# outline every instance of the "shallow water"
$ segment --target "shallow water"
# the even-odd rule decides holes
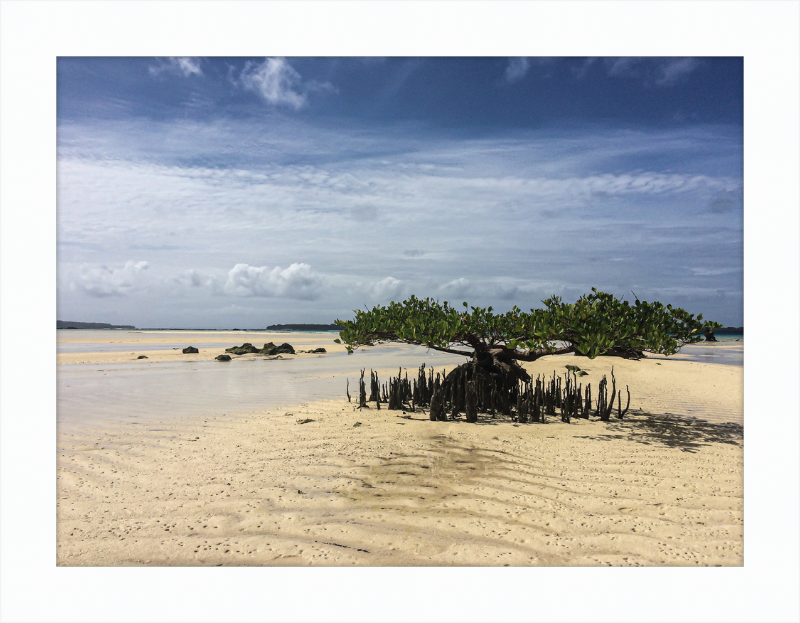
[[[183,342],[165,343],[132,343],[127,341],[118,343],[98,342],[59,342],[57,344],[57,353],[89,353],[112,352],[128,352],[132,354],[143,351],[153,351],[182,349],[191,344]],[[218,342],[192,342],[191,345],[197,348],[215,348],[241,345],[241,340],[237,345],[232,339],[230,344],[225,344]],[[261,343],[256,345],[260,347]]]
[[[357,396],[357,384],[361,369],[390,370],[405,368],[411,377],[421,364],[441,370],[465,362],[464,357],[403,345],[358,349],[352,356],[345,353],[329,353],[323,356],[292,359],[239,359],[226,363],[216,361],[108,364],[78,364],[57,366],[57,420],[59,431],[118,422],[144,422],[168,418],[240,413],[324,399],[344,398],[349,378],[351,396]],[[743,341],[723,340],[716,343],[704,343],[685,347],[672,359],[743,366]],[[73,346],[119,347],[123,350],[131,349],[131,344],[82,343]],[[170,345],[147,344],[146,349],[174,348]],[[101,333],[108,340],[109,332],[87,332],[83,333]],[[659,356],[651,356],[647,359],[666,359]],[[202,347],[205,342],[197,341],[196,346]],[[209,339],[207,333],[196,335]]]
[[[292,333],[280,332],[172,331],[88,330],[57,330],[57,353],[98,352],[132,352],[148,350],[163,350],[182,349],[191,344],[197,348],[213,348],[237,346],[245,342],[250,342],[259,347],[266,342],[272,341],[277,344],[291,340]],[[304,332],[305,335],[319,335],[319,343],[333,342],[337,334],[329,332],[316,333]]]
[[[678,354],[668,358],[690,361],[728,365],[743,366],[743,361],[744,355],[743,348],[743,340],[739,341],[725,339],[715,343],[709,342],[704,342],[697,344],[684,346]],[[665,357],[658,355],[649,355],[648,358],[657,359],[665,359]]]
[[[357,400],[357,384],[361,369],[407,368],[411,377],[422,363],[439,370],[464,362],[464,357],[406,347],[383,347],[358,351],[354,354],[332,353],[318,357],[290,359],[239,359],[225,363],[213,361],[156,363],[96,364],[78,364],[59,366],[57,373],[57,422],[60,431],[119,422],[135,423],[177,417],[241,413],[324,399],[344,398],[349,378],[350,394]]]

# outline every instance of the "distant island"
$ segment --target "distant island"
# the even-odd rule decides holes
[[[65,321],[57,320],[57,329],[135,329],[134,325],[115,325],[107,323],[80,322],[72,321]]]
[[[714,331],[714,335],[722,335],[726,334],[735,335],[743,335],[743,327],[724,327]]]
[[[283,331],[324,331],[339,330],[342,328],[335,324],[278,324],[274,325],[266,326],[266,330]]]

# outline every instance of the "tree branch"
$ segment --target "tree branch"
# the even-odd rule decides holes
[[[520,352],[518,351],[511,351],[510,349],[506,349],[510,354],[509,356],[514,359],[522,361],[534,361],[544,356],[551,355],[556,355],[567,354],[576,352],[574,346],[571,345],[551,350],[545,349],[540,349],[533,351]]]
[[[438,351],[452,354],[461,355],[468,357],[472,357],[474,353],[470,352],[453,349],[441,347],[425,344],[419,344],[422,345],[427,346],[427,347]]]

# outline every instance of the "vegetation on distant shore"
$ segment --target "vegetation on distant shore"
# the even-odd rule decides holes
[[[134,325],[115,325],[107,323],[80,322],[74,321],[63,321],[57,320],[57,329],[135,329]]]
[[[714,334],[719,335],[743,335],[743,327],[723,327],[713,331]]]
[[[334,324],[277,324],[267,326],[265,330],[284,331],[330,331],[339,329],[338,325]]]
[[[703,341],[703,336],[723,326],[668,304],[636,300],[633,304],[592,288],[592,294],[581,296],[575,304],[562,303],[561,297],[554,296],[544,301],[544,308],[523,312],[515,306],[504,314],[494,314],[492,308],[471,307],[464,301],[463,310],[428,298],[422,299],[412,296],[401,303],[394,302],[365,311],[355,310],[355,319],[346,321],[336,320],[341,332],[337,343],[344,343],[349,353],[360,347],[389,342],[414,344],[440,351],[470,357],[470,361],[451,371],[443,381],[442,391],[446,394],[461,386],[461,393],[496,394],[503,403],[511,403],[521,383],[530,383],[530,376],[517,362],[536,360],[546,355],[569,354],[588,357],[609,356],[640,360],[647,352],[668,355],[675,354],[684,345]]]

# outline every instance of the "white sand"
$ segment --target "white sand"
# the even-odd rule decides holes
[[[371,409],[358,411],[343,398],[231,416],[187,417],[137,426],[112,425],[84,435],[58,435],[58,565],[743,565],[743,529],[742,368],[674,360],[627,361],[607,358],[548,357],[526,366],[532,373],[562,371],[568,362],[590,371],[581,381],[596,384],[613,364],[618,384],[632,388],[631,414],[609,423],[578,420],[569,425],[552,416],[547,424],[516,424],[482,415],[478,424],[428,421],[427,414]]]

